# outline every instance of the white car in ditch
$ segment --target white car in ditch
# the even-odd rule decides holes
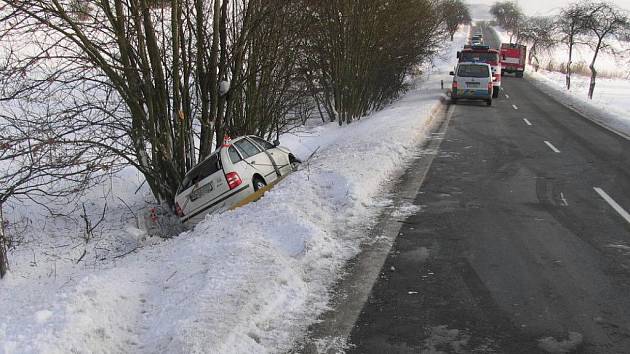
[[[187,225],[192,225],[202,220],[206,214],[228,209],[262,188],[266,185],[291,172],[300,162],[288,149],[280,146],[277,140],[273,144],[257,136],[245,136],[230,140],[226,140],[223,145],[187,173],[175,196],[175,204],[176,212],[181,222]]]

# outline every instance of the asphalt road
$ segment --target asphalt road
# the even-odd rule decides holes
[[[412,197],[421,210],[405,220],[349,336],[350,353],[463,352],[534,353],[564,349],[580,353],[630,353],[630,216],[624,213],[630,212],[630,141],[592,123],[544,94],[525,79],[503,77],[503,92],[490,108],[482,102],[461,102],[449,108],[450,120],[439,150],[418,193]],[[497,45],[490,32],[486,32],[486,42]]]

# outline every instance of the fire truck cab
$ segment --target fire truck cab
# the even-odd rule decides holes
[[[501,85],[501,64],[499,58],[499,50],[493,49],[486,45],[477,46],[465,45],[463,50],[457,53],[458,62],[477,62],[489,64],[492,70],[493,78],[493,99],[498,97]]]
[[[502,68],[502,73],[506,72],[511,73],[515,73],[515,77],[522,77],[525,69],[526,53],[526,47],[525,45],[509,43],[502,43],[501,45],[500,52]]]

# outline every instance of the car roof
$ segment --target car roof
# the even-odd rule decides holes
[[[481,62],[462,62],[458,63],[458,66],[461,65],[480,65],[487,66],[491,67],[491,65],[487,63]]]

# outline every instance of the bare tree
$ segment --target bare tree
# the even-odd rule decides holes
[[[450,37],[451,41],[453,41],[455,33],[459,27],[460,24],[469,24],[471,20],[471,16],[467,5],[461,0],[443,0],[440,5],[440,9],[446,26],[447,31]]]
[[[562,42],[568,46],[568,60],[566,66],[565,82],[567,90],[569,90],[571,85],[572,63],[573,52],[575,45],[580,43],[580,39],[587,31],[585,19],[587,15],[587,3],[581,2],[583,3],[574,3],[562,9],[562,11],[557,21],[557,25],[556,27],[562,36]]]
[[[556,32],[556,23],[549,17],[528,17],[520,28],[518,40],[527,42],[529,44],[528,63],[531,65],[534,60],[537,67],[539,64],[538,54],[547,51],[556,45],[557,43],[555,32]]]
[[[597,71],[595,67],[596,62],[599,52],[608,48],[610,44],[610,40],[616,38],[626,30],[629,22],[628,16],[620,9],[614,5],[604,2],[589,4],[585,20],[585,26],[596,39],[595,43],[591,43],[594,53],[589,67],[591,71],[591,77],[588,94],[589,99],[592,99],[596,83]]]
[[[519,27],[524,16],[520,8],[517,3],[510,1],[504,1],[500,2],[497,2],[492,5],[489,12],[494,16],[497,23],[499,25],[510,33],[510,42],[511,44],[515,34],[518,38]]]
[[[8,270],[7,244],[7,240],[5,234],[5,220],[4,222],[2,203],[0,203],[0,279],[4,277]]]
[[[4,101],[22,111],[0,112],[4,116],[21,114],[29,119],[18,122],[41,126],[41,121],[54,120],[58,124],[47,134],[54,135],[57,146],[81,146],[82,150],[96,149],[136,167],[142,173],[158,201],[170,204],[184,174],[199,160],[204,158],[221,142],[223,135],[252,133],[267,135],[285,128],[293,108],[304,103],[305,91],[299,89],[296,78],[300,42],[304,37],[301,29],[299,1],[239,0],[175,0],[152,2],[145,0],[111,0],[95,2],[74,1],[67,4],[58,0],[35,0],[26,2],[11,0],[6,3],[11,13],[2,22],[3,36],[9,39],[3,46],[6,70],[0,72],[0,81]],[[34,117],[30,112],[33,102],[49,103],[49,108],[40,108]],[[23,129],[14,124],[11,140],[19,139]],[[67,127],[68,134],[56,132],[61,127]]]
[[[306,55],[302,66],[308,87],[318,104],[331,120],[337,120],[340,125],[349,123],[382,106],[396,97],[405,89],[404,77],[412,67],[428,59],[436,50],[444,35],[438,4],[429,0],[404,0],[385,2],[374,0],[360,2],[345,0],[318,1],[310,0],[305,2],[312,10],[309,17],[311,25],[305,45]]]

